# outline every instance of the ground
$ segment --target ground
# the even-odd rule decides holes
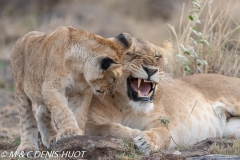
[[[75,150],[79,148],[85,148],[90,154],[85,154],[89,157],[90,156],[95,157],[94,154],[98,152],[98,155],[104,155],[105,152],[110,158],[126,160],[131,159],[137,160],[138,159],[146,160],[165,159],[174,159],[178,160],[185,159],[189,157],[197,157],[212,154],[235,155],[240,155],[240,140],[236,140],[231,138],[221,139],[208,139],[200,142],[191,147],[181,146],[175,150],[169,151],[163,151],[144,157],[138,150],[134,149],[134,145],[131,144],[131,142],[125,142],[121,144],[121,140],[117,139],[113,141],[111,137],[110,138],[92,137],[85,136],[81,137],[74,137],[73,139],[62,141],[56,145],[57,150],[66,150],[66,147],[61,146],[70,146],[70,150]],[[10,152],[15,150],[20,143],[20,137],[19,116],[18,111],[14,97],[14,92],[10,89],[8,89],[12,87],[8,87],[4,89],[0,89],[0,154],[6,151]],[[39,140],[40,150],[47,150],[43,146]],[[119,145],[115,145],[116,141]],[[102,158],[97,159],[105,159],[106,157]],[[105,146],[102,144],[106,144]]]
[[[19,118],[18,109],[17,109],[14,98],[14,92],[1,89],[0,90],[0,150],[2,150],[11,149],[15,147],[19,144],[20,140],[19,135],[20,137]]]

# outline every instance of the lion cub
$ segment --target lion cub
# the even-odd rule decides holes
[[[79,128],[72,112],[67,106],[72,103],[78,108],[78,120],[82,122],[84,128],[89,105],[93,92],[97,94],[104,94],[113,91],[122,73],[121,61],[122,51],[126,47],[124,43],[131,44],[131,40],[122,42],[121,39],[113,40],[105,39],[99,36],[86,31],[76,29],[72,27],[62,27],[50,34],[34,31],[27,34],[18,40],[13,48],[11,55],[11,63],[14,80],[15,97],[19,107],[21,131],[21,143],[17,151],[36,151],[39,149],[37,144],[38,138],[38,127],[41,133],[47,133],[42,136],[42,140],[45,146],[49,147],[51,143],[62,138],[82,134],[82,130]],[[32,103],[37,103],[39,107],[37,115],[37,121],[34,117],[32,110]],[[47,126],[50,128],[51,132],[45,132]],[[55,129],[55,123],[57,128],[58,130]],[[124,45],[118,45],[122,43]]]

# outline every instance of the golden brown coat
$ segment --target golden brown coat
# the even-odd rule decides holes
[[[94,96],[90,105],[90,110],[86,127],[85,133],[89,135],[112,135],[121,138],[133,141],[138,148],[145,154],[157,151],[160,149],[170,149],[179,146],[191,145],[207,138],[233,136],[240,139],[240,80],[237,78],[233,78],[215,74],[207,74],[190,76],[179,79],[172,79],[164,76],[163,69],[164,55],[171,50],[171,45],[167,42],[160,47],[154,45],[146,40],[133,38],[133,45],[125,56],[124,54],[123,75],[114,95],[108,95],[103,98]],[[148,82],[153,86],[158,83],[153,101],[151,101],[151,96],[147,98],[142,83],[146,86]],[[147,76],[149,69],[153,71],[157,68],[157,72],[150,77]],[[139,84],[140,95],[135,87]],[[152,88],[147,95],[151,95]],[[236,117],[228,119],[230,115]],[[143,79],[149,79],[145,83]]]
[[[89,105],[92,97],[92,92],[99,94],[104,94],[113,92],[118,81],[122,73],[121,64],[122,51],[131,45],[131,41],[127,42],[129,46],[119,45],[122,42],[105,39],[99,36],[86,31],[76,29],[72,27],[62,27],[49,34],[34,31],[27,34],[18,40],[13,48],[11,55],[11,63],[14,80],[15,95],[19,107],[21,131],[21,143],[17,151],[34,151],[38,150],[38,128],[42,135],[42,141],[45,146],[50,147],[55,141],[65,137],[76,135],[81,135],[84,128]],[[37,112],[37,123],[32,112],[32,103],[36,103],[40,106]],[[73,112],[67,107],[72,104],[74,104],[78,112],[74,114],[77,118],[76,122]],[[56,124],[56,130],[53,120]]]

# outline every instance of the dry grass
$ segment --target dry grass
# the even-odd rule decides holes
[[[134,149],[134,144],[132,142],[126,141],[125,144],[125,152],[121,153],[123,154],[117,155],[117,157],[116,158],[120,160],[137,160],[142,159],[140,158],[144,156],[143,155],[138,149]]]
[[[239,1],[233,1],[231,0],[226,2],[222,1],[204,0],[199,0],[200,7],[193,4],[191,10],[190,8],[189,15],[194,19],[189,21],[185,27],[182,21],[189,17],[182,17],[185,15],[183,13],[181,17],[179,27],[177,32],[173,26],[169,25],[172,32],[171,36],[175,44],[176,54],[172,57],[172,60],[168,66],[168,70],[173,73],[178,77],[188,74],[203,73],[216,73],[225,75],[229,76],[240,77],[240,50],[239,46],[240,38],[239,32],[240,30],[240,26],[237,22],[236,18],[236,14],[240,8]],[[185,5],[183,5],[183,12],[185,9]],[[193,0],[193,2],[198,2],[197,0]]]
[[[17,109],[18,108],[14,105],[5,105],[5,107],[1,107],[0,110],[0,141],[5,140],[3,139],[10,140],[16,138],[20,135],[20,128],[18,122],[19,124],[19,115]],[[8,102],[11,103],[9,100]],[[6,103],[8,103],[7,102],[3,102]],[[1,93],[0,95],[2,95]]]
[[[218,143],[218,145],[215,141],[215,143],[209,150],[211,154],[216,154],[231,155],[240,155],[240,141],[238,140],[236,140],[230,143],[226,140],[226,142],[224,142],[224,139],[222,143]]]

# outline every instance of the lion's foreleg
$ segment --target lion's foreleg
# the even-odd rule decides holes
[[[82,132],[78,126],[78,125],[72,112],[68,107],[68,102],[66,97],[65,96],[65,90],[62,90],[62,86],[60,83],[60,79],[59,82],[53,81],[44,82],[43,87],[43,97],[46,105],[49,110],[50,111],[58,129],[57,140],[62,139],[60,138],[68,137],[76,135],[80,135],[83,133]]]
[[[140,150],[142,152],[146,155],[150,154],[151,152],[155,152],[159,150],[160,149],[167,149],[170,143],[171,137],[169,131],[166,127],[161,127],[159,128],[155,128],[151,129],[148,131],[143,131],[134,137],[134,142],[135,144]]]
[[[38,107],[36,115],[37,122],[39,131],[41,135],[42,142],[48,149],[53,147],[55,144],[56,140],[57,130],[54,123],[50,112],[46,106],[42,106],[42,105]]]
[[[116,137],[121,138],[125,140],[129,140],[132,141],[134,136],[139,133],[140,133],[140,130],[136,129],[134,129],[121,125],[122,124],[112,123],[99,124],[92,122],[87,122],[85,130],[85,133],[89,135],[96,136],[107,136],[111,135]]]
[[[85,89],[84,93],[77,93],[73,95],[68,97],[68,105],[69,107],[72,111],[74,115],[80,129],[84,132],[85,128],[85,126],[87,119],[88,112],[90,103],[91,103],[92,95],[93,94],[91,89],[90,87],[87,89]]]

